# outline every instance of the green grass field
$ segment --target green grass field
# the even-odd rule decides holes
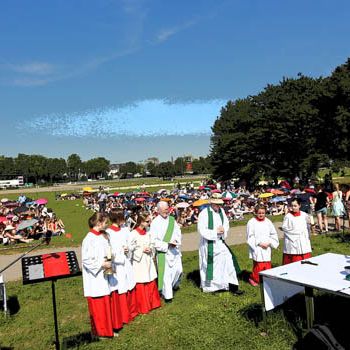
[[[111,340],[90,342],[87,335],[90,330],[87,308],[82,289],[82,281],[80,277],[57,281],[56,286],[60,339],[69,349],[137,349],[141,348],[154,349],[222,349],[277,350],[290,349],[297,340],[297,336],[305,316],[304,305],[302,296],[296,297],[284,307],[270,313],[268,319],[269,331],[267,336],[260,335],[264,331],[260,310],[260,290],[241,281],[241,287],[246,293],[238,298],[229,293],[209,294],[202,293],[195,283],[198,271],[198,252],[183,253],[184,278],[172,304],[167,304],[147,315],[138,316],[131,324],[124,327],[118,338]],[[54,332],[51,299],[51,287],[49,282],[24,286],[19,282],[6,283],[13,315],[6,317],[0,312],[0,348],[23,349],[53,349]],[[339,314],[348,314],[350,307],[347,299],[317,294],[316,301],[316,319],[339,322]],[[348,243],[341,243],[334,237],[322,237],[313,239],[314,255],[330,252],[349,254],[350,250]],[[233,247],[242,268],[248,270],[252,269],[248,257],[246,244]],[[282,247],[273,254],[273,265],[279,265],[282,257]]]

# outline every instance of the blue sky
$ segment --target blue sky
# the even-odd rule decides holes
[[[222,106],[229,100],[257,93],[269,83],[277,83],[284,76],[295,77],[298,72],[311,76],[326,76],[338,65],[344,63],[349,56],[350,19],[350,2],[345,0],[329,1],[270,0],[220,1],[170,1],[150,0],[48,1],[2,0],[0,4],[0,114],[2,134],[0,138],[0,154],[15,156],[19,153],[64,157],[76,152],[84,159],[102,155],[114,162],[139,161],[155,155],[162,160],[186,154],[205,155],[209,153],[211,127]]]

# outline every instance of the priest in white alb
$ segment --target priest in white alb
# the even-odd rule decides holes
[[[235,257],[228,247],[225,242],[229,229],[229,223],[226,215],[221,206],[224,203],[220,194],[214,193],[209,201],[211,205],[201,211],[198,218],[198,231],[200,235],[199,256],[199,265],[200,271],[201,287],[204,292],[213,292],[223,290],[228,290],[235,294],[239,295],[243,293],[238,287],[239,284],[237,274],[240,273],[239,267]]]
[[[173,298],[173,291],[177,289],[179,285],[183,270],[182,265],[181,253],[180,248],[182,239],[181,238],[181,231],[173,216],[169,216],[169,208],[168,203],[164,201],[160,201],[157,205],[158,216],[152,221],[150,228],[150,233],[153,239],[157,253],[158,279],[158,288],[166,302],[170,302]]]

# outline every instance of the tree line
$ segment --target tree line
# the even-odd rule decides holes
[[[11,179],[17,176],[23,176],[26,183],[34,183],[43,182],[50,183],[68,180],[78,180],[81,176],[95,178],[103,176],[108,172],[110,163],[107,159],[100,157],[94,158],[83,162],[77,154],[70,155],[66,160],[62,158],[50,158],[40,155],[34,155],[18,154],[16,158],[0,156],[0,178],[3,179],[7,178]]]
[[[157,164],[153,162],[148,162],[145,164],[137,164],[133,162],[128,162],[121,165],[119,171],[122,178],[127,176],[129,174],[141,174],[144,176],[154,176],[158,177],[167,178],[175,176],[180,176],[188,173],[189,171],[194,174],[210,174],[212,170],[211,169],[210,157],[199,157],[198,159],[194,159],[191,163],[191,170],[187,169],[188,163],[184,157],[177,157],[174,162],[168,161]]]
[[[284,78],[276,85],[269,84],[261,92],[256,95],[228,102],[222,109],[212,128],[211,147],[210,155],[214,178],[221,179],[237,178],[244,179],[252,185],[262,178],[269,179],[276,181],[282,177],[290,180],[296,176],[302,179],[314,177],[320,167],[328,167],[336,172],[349,165],[350,141],[350,58],[346,63],[337,67],[330,76],[315,78],[308,77],[299,73],[297,78]]]
[[[94,158],[83,162],[78,154],[71,154],[67,159],[61,158],[50,158],[40,155],[34,155],[18,154],[18,157],[12,157],[0,156],[0,179],[11,179],[19,176],[23,176],[26,183],[50,183],[68,181],[83,181],[89,178],[94,179],[103,178],[107,179],[110,168],[110,161],[102,157]],[[172,177],[176,175],[182,175],[186,173],[186,163],[184,158],[180,157],[173,162],[163,162],[156,164],[151,162],[144,164],[139,164],[132,162],[128,162],[120,165],[118,174],[120,178],[132,177],[138,173],[145,176]],[[194,174],[210,173],[211,167],[209,158],[200,157],[199,159],[194,159],[192,163],[192,170]]]

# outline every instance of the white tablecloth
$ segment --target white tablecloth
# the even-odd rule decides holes
[[[281,266],[261,272],[260,275],[263,276],[265,305],[266,311],[271,310],[281,304],[294,295],[303,291],[305,286],[325,290],[331,292],[336,292],[350,296],[350,282],[345,279],[347,273],[343,267],[350,266],[350,256],[331,253],[327,253],[306,260],[319,264],[317,265],[301,264],[301,261],[290,264]]]

